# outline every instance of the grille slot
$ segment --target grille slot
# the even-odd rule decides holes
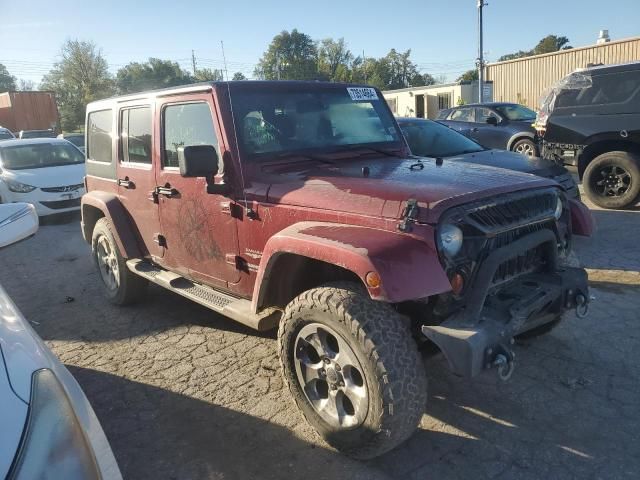
[[[552,217],[556,206],[557,194],[552,191],[547,191],[539,194],[513,198],[509,196],[494,203],[478,207],[466,215],[469,221],[483,229],[493,230],[513,227],[523,223],[528,223],[543,218]]]
[[[73,185],[64,186],[56,187],[48,187],[40,188],[41,191],[51,193],[61,193],[75,191],[80,189],[84,187],[84,185],[82,184],[75,184]]]

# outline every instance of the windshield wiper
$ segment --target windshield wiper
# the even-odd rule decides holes
[[[350,151],[355,150],[369,150],[369,151],[385,155],[385,156],[394,157],[399,157],[399,155],[393,151],[391,151],[374,147],[369,146],[365,146],[356,145],[354,146],[350,146],[345,148]]]
[[[316,155],[305,153],[287,152],[276,155],[276,159],[284,159],[293,157],[297,157],[302,159],[334,165],[336,162]]]

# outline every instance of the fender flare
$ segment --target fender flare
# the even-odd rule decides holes
[[[126,210],[116,195],[111,193],[99,191],[91,191],[82,196],[81,205],[82,219],[81,224],[83,235],[87,242],[91,244],[91,238],[93,226],[85,222],[87,216],[86,207],[93,207],[101,211],[104,216],[110,221],[114,228],[113,234],[118,247],[124,258],[142,258],[143,256],[136,239],[132,223]]]
[[[336,265],[352,272],[359,277],[372,299],[392,303],[424,298],[451,290],[451,285],[440,263],[437,252],[425,242],[407,234],[365,227],[323,222],[300,222],[288,227],[271,237],[264,248],[255,283],[252,304],[253,311],[257,312],[262,306],[270,275],[278,273],[272,271],[279,255],[284,253],[293,254]],[[367,285],[366,276],[370,272],[377,272],[381,280],[379,287],[371,287]]]
[[[514,143],[518,140],[525,138],[527,138],[531,140],[535,143],[535,134],[531,132],[521,131],[512,135],[509,139],[507,143],[507,150],[511,151],[512,148]]]

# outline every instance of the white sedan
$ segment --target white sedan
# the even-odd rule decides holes
[[[25,202],[33,204],[39,216],[68,212],[80,209],[80,199],[84,193],[85,158],[82,152],[68,141],[62,139],[38,138],[25,140],[7,140],[0,143],[0,203]]]
[[[0,286],[0,477],[12,480],[43,479],[86,479],[121,480],[122,477],[113,454],[95,413],[77,382],[30,326],[4,290]],[[38,228],[38,218],[32,205],[21,203],[0,205],[0,246],[5,246],[33,235]]]

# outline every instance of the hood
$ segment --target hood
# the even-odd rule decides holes
[[[9,178],[25,184],[41,188],[45,187],[58,187],[62,186],[82,184],[85,173],[85,163],[32,169],[16,170],[3,169],[2,177]]]
[[[266,196],[269,202],[389,218],[398,218],[407,199],[417,199],[421,210],[420,219],[424,221],[435,221],[430,215],[424,216],[429,211],[441,211],[452,206],[476,200],[480,198],[523,189],[548,186],[555,183],[536,176],[498,168],[446,159],[441,165],[437,165],[435,159],[427,158],[387,158],[338,162],[334,165],[301,162],[264,168],[261,180],[270,183]]]
[[[453,156],[447,160],[457,161],[507,169],[549,178],[564,174],[567,170],[554,162],[537,157],[528,157],[518,153],[499,150],[487,150],[483,151]]]

